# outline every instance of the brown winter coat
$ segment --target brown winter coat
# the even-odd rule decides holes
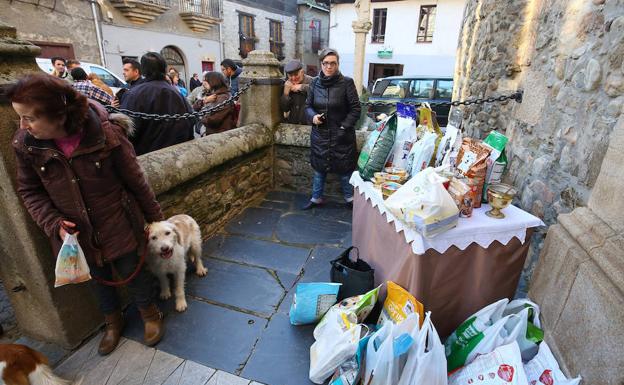
[[[58,235],[62,219],[75,222],[80,233],[78,239],[89,263],[99,265],[135,250],[144,241],[143,230],[144,220],[149,222],[162,220],[163,216],[159,205],[137,161],[132,144],[128,141],[126,130],[131,130],[130,118],[120,114],[110,115],[95,102],[90,102],[89,115],[84,127],[84,135],[78,147],[68,160],[52,140],[39,140],[30,135],[26,130],[20,129],[14,134],[13,145],[16,152],[18,192],[30,214],[50,239],[55,256],[63,243]]]
[[[206,133],[210,134],[222,132],[235,128],[235,123],[233,114],[234,110],[234,105],[230,105],[211,115],[207,115],[202,118],[202,123],[206,128]],[[215,102],[206,104],[203,104],[202,99],[198,99],[195,106],[201,108],[205,107],[209,108],[218,104],[230,98],[231,95],[227,88],[221,88],[214,93],[217,97]]]

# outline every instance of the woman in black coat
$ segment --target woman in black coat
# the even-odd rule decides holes
[[[309,123],[313,124],[311,132],[311,163],[314,174],[311,200],[301,209],[305,210],[323,204],[323,190],[327,173],[334,173],[339,175],[345,201],[351,206],[353,198],[353,189],[349,182],[350,175],[356,167],[357,155],[355,132],[355,125],[359,118],[361,109],[356,87],[352,79],[341,74],[339,70],[339,56],[336,50],[328,48],[322,51],[320,57],[322,69],[318,77],[312,81],[306,102],[306,117]]]

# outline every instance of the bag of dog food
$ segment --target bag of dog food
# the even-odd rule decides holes
[[[374,175],[374,173],[382,170],[393,147],[395,139],[397,126],[397,115],[393,114],[378,125],[377,129],[370,134],[366,143],[362,149],[358,161],[358,169],[363,180],[369,181]]]
[[[88,265],[84,254],[74,234],[67,233],[62,246],[57,257],[55,269],[55,287],[64,286],[62,285],[81,283],[91,279],[89,266]]]
[[[386,163],[386,167],[396,167],[405,169],[408,162],[408,156],[413,145],[417,141],[416,126],[416,110],[414,106],[408,105],[401,103],[397,103],[397,129],[396,138],[391,152]]]
[[[459,178],[453,177],[450,182],[449,186],[447,190],[450,195],[457,206],[459,210],[460,217],[471,217],[473,209],[473,201],[474,197],[470,194],[471,190],[467,182],[467,178]]]
[[[329,321],[336,318],[335,313],[347,313],[355,315],[355,323],[362,323],[365,318],[370,314],[377,301],[380,287],[378,287],[362,295],[347,298],[334,305],[329,309],[315,328],[313,334],[316,339],[323,334],[323,330],[327,325]]]
[[[498,347],[490,352],[486,353],[475,358],[473,362],[454,373],[449,376],[448,381],[448,385],[468,385],[472,384],[487,385],[497,385],[501,384],[512,385],[524,385],[528,384],[526,375],[523,367],[519,349],[516,342],[512,342]]]
[[[491,149],[477,140],[472,138],[464,138],[458,156],[456,163],[458,172],[468,178],[472,180],[470,183],[476,186],[476,196],[472,207],[477,208],[481,207],[481,201],[483,190],[483,184],[485,180],[487,169],[487,159],[491,152]]]
[[[293,301],[289,313],[290,321],[292,325],[303,325],[317,322],[336,302],[340,284],[336,283],[299,283],[296,288]]]
[[[378,325],[383,325],[386,321],[390,321],[396,324],[400,323],[410,315],[415,313],[419,315],[420,324],[422,324],[424,313],[424,306],[412,295],[406,290],[399,285],[391,281],[387,281],[387,296],[384,302],[383,308],[378,321]]]
[[[461,134],[459,130],[455,127],[449,124],[446,128],[446,131],[438,146],[438,149],[436,153],[434,167],[438,167],[444,165],[444,161],[445,159],[449,160],[447,163],[449,165],[455,163],[450,161],[450,155],[453,150],[458,151],[461,144]]]
[[[438,135],[433,132],[428,132],[423,133],[423,137],[414,144],[409,152],[407,164],[407,170],[409,177],[411,177],[428,167],[435,150],[436,142]]]
[[[580,376],[573,379],[567,379],[566,377],[560,369],[557,361],[546,342],[542,342],[539,346],[539,350],[536,356],[524,366],[529,385],[579,385],[581,378]]]

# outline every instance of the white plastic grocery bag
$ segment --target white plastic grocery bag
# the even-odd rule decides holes
[[[429,167],[415,175],[385,201],[385,205],[396,217],[401,219],[410,227],[414,228],[425,237],[432,237],[457,225],[459,211],[452,198],[442,184],[448,179],[438,175],[434,169]]]
[[[85,256],[74,234],[67,233],[57,257],[55,269],[55,287],[64,286],[62,285],[81,283],[91,279],[90,272]]]
[[[580,376],[573,379],[567,379],[561,370],[556,359],[555,358],[546,342],[544,341],[539,346],[539,350],[536,356],[524,366],[529,385],[578,385],[581,380]]]
[[[354,312],[332,312],[327,314],[329,318],[325,321],[326,323],[319,335],[315,336],[316,340],[314,344],[310,348],[310,366],[309,377],[312,382],[319,384],[323,384],[326,379],[331,376],[336,369],[347,360],[356,354],[361,334],[362,326],[357,324],[357,317]]]
[[[544,335],[539,318],[540,312],[539,305],[527,299],[516,299],[507,304],[503,313],[503,316],[520,313],[523,309],[528,309],[527,326],[527,330],[518,339],[518,343],[522,354],[522,358],[525,363],[530,360],[538,353],[538,344],[543,341]]]
[[[512,343],[501,346],[487,354],[479,355],[473,362],[454,373],[449,376],[448,381],[448,385],[468,385],[472,384],[485,385],[528,385],[527,378],[523,367],[519,347],[514,340]]]
[[[409,351],[406,363],[402,371],[398,385],[447,385],[447,367],[444,347],[440,340],[439,336],[430,318],[431,313],[427,312],[421,329],[414,335],[415,341]]]
[[[405,169],[408,161],[408,157],[413,144],[417,141],[416,124],[416,110],[414,106],[408,105],[401,103],[397,103],[397,125],[396,138],[392,149],[389,155],[386,163],[386,167],[396,167]]]

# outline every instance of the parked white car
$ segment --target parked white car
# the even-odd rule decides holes
[[[87,74],[94,73],[116,93],[122,88],[126,88],[126,82],[115,74],[106,68],[94,63],[81,62],[81,66]],[[41,70],[47,73],[52,73],[54,68],[49,58],[36,58],[36,61]]]

